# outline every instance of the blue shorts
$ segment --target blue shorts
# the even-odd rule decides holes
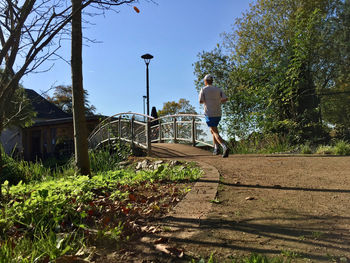
[[[209,127],[217,127],[221,119],[221,117],[211,117],[205,116],[206,122]]]

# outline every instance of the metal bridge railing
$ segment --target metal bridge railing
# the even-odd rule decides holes
[[[132,147],[139,147],[147,149],[148,154],[150,154],[151,148],[151,143],[160,143],[164,142],[177,143],[186,143],[194,145],[192,146],[201,145],[213,146],[212,137],[204,121],[202,121],[204,115],[188,114],[182,114],[163,116],[157,119],[147,115],[136,113],[128,112],[126,113],[118,113],[102,121],[93,131],[88,138],[89,148],[96,148],[107,143],[112,143],[118,140],[126,141],[131,143]]]

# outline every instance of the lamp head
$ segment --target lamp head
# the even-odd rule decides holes
[[[142,55],[141,58],[144,59],[145,63],[148,65],[149,64],[151,59],[153,58],[153,56],[147,53],[147,54]]]

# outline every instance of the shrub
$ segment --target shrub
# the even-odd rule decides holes
[[[316,151],[316,154],[322,154],[326,155],[335,154],[334,152],[334,148],[331,146],[326,145],[322,145],[318,147]]]
[[[350,155],[350,144],[345,141],[342,140],[337,142],[334,148],[334,153],[338,155]]]
[[[94,172],[98,172],[105,171],[114,170],[118,168],[120,162],[126,160],[131,154],[131,152],[130,147],[124,144],[115,144],[115,145],[96,150],[94,150],[89,153],[91,170]]]
[[[312,150],[309,144],[305,144],[301,146],[300,151],[301,154],[312,154],[313,151]]]
[[[286,136],[280,136],[277,134],[268,134],[252,133],[248,138],[237,141],[231,140],[231,143],[234,153],[239,153],[243,154],[252,153],[274,153],[287,152],[292,150],[292,146],[290,144]]]
[[[0,166],[2,167],[0,177],[0,182],[1,184],[5,182],[7,180],[12,186],[12,184],[16,184],[20,181],[25,179],[18,166],[16,161],[5,153],[2,147],[0,147],[1,161]]]

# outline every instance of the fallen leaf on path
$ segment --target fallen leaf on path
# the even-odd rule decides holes
[[[219,204],[223,201],[220,201],[220,200],[216,198],[216,199],[211,200],[211,202],[217,204]]]
[[[255,198],[251,196],[247,197],[244,199],[248,201],[249,200],[255,200]]]
[[[166,254],[175,256],[179,258],[182,258],[184,254],[183,250],[175,248],[176,247],[171,247],[167,245],[162,244],[158,244],[154,247],[158,250]]]
[[[162,244],[163,242],[163,244],[168,242],[168,238],[162,237],[160,238],[159,238],[153,242],[155,243],[153,244]]]

